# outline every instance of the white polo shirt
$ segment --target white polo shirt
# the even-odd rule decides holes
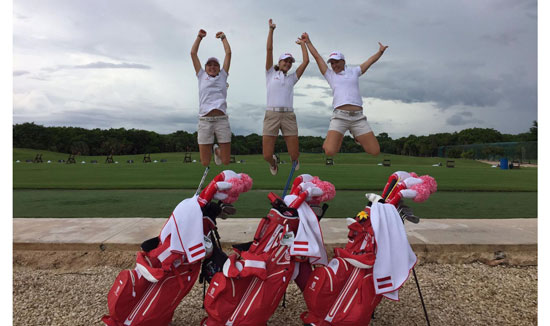
[[[217,109],[225,113],[227,109],[226,96],[227,98],[227,81],[228,73],[223,69],[221,69],[218,75],[214,77],[209,76],[202,67],[197,74],[199,89],[199,116],[204,116],[214,109]]]
[[[293,93],[294,86],[297,82],[298,78],[295,72],[286,75],[281,71],[275,71],[274,67],[272,67],[266,71],[267,102],[267,108],[285,107],[288,108],[293,108],[293,99],[294,91]]]
[[[333,92],[333,108],[335,109],[346,104],[350,104],[362,107],[363,103],[359,90],[359,83],[358,79],[361,74],[361,70],[360,66],[349,67],[345,66],[345,69],[339,73],[335,73],[332,69],[328,68],[325,73],[324,76],[328,82]]]

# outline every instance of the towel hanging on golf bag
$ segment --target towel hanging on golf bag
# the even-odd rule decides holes
[[[305,179],[311,182],[298,182],[283,200],[273,193],[268,196],[273,207],[260,222],[252,242],[235,248],[236,254],[230,255],[224,266],[223,271],[215,274],[206,293],[204,304],[208,316],[200,324],[204,326],[232,325],[247,326],[265,325],[276,309],[283,296],[290,281],[296,279],[299,273],[308,271],[299,264],[327,264],[327,257],[317,216],[307,202],[317,202],[330,200],[334,195],[334,186],[317,178],[312,182],[314,178],[306,174],[296,178],[301,181]]]
[[[376,259],[376,244],[369,216],[370,208],[367,207],[366,211],[361,211],[354,219],[348,218],[348,242],[345,248],[335,248],[335,256],[328,265],[314,270],[307,283],[303,293],[308,309],[300,317],[305,324],[320,325],[368,325],[374,309],[381,299],[381,295],[376,295],[372,278],[372,267]]]
[[[250,190],[252,180],[246,175],[227,170],[218,175],[199,195],[186,199],[176,206],[171,216],[164,225],[158,237],[147,240],[142,245],[142,250],[137,253],[135,269],[120,272],[108,294],[109,315],[103,316],[102,321],[109,326],[164,326],[169,324],[178,305],[193,286],[199,275],[202,260],[215,256],[215,249],[219,251],[215,220],[217,216],[223,216],[225,205],[235,201],[239,193]],[[210,202],[212,199],[222,199],[217,203]],[[246,185],[241,184],[243,179]]]
[[[367,194],[370,204],[359,212],[354,219],[348,218],[348,242],[344,248],[334,248],[335,256],[326,267],[316,268],[310,277],[303,292],[308,310],[299,316],[306,325],[329,326],[368,325],[374,310],[384,296],[393,300],[398,300],[398,291],[408,277],[410,271],[416,263],[416,257],[409,244],[403,225],[403,218],[395,207],[401,207],[403,198],[410,198],[416,201],[423,201],[436,190],[435,180],[427,175],[417,178],[416,174],[399,171],[391,175],[383,191],[384,198],[376,194]]]

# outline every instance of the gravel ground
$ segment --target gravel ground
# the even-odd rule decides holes
[[[14,251],[13,316],[13,324],[23,326],[42,325],[103,325],[100,321],[101,316],[107,313],[107,294],[118,272],[124,268],[133,268],[134,252],[80,252]],[[417,265],[416,270],[427,307],[431,325],[537,325],[537,266],[490,266],[479,263],[469,264],[433,264]],[[384,299],[376,310],[376,318],[370,325],[426,325],[414,279],[412,275],[400,292],[400,302],[394,302]],[[202,286],[197,283],[190,293],[186,296],[176,311],[172,326],[197,325],[206,314],[201,308]],[[299,316],[305,309],[305,304],[297,287],[292,283],[287,290],[287,308],[278,308],[268,325],[301,325]]]

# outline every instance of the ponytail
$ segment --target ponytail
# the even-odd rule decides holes
[[[279,69],[280,69],[278,65],[274,65],[274,69],[275,71],[279,71]]]

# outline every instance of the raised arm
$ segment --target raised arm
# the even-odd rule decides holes
[[[322,75],[324,75],[328,68],[328,67],[324,60],[319,54],[311,42],[307,33],[303,33],[301,39],[304,40],[310,52],[315,59]]]
[[[266,57],[266,71],[270,69],[273,65],[273,34],[275,27],[276,29],[276,24],[273,24],[272,19],[269,19],[269,30],[268,34],[266,50],[267,50]]]
[[[383,45],[379,42],[378,41],[379,47],[379,48],[378,52],[373,55],[366,61],[360,65],[361,70],[361,74],[364,74],[372,64],[374,64],[381,57],[384,52],[388,47]]]
[[[299,67],[296,70],[296,74],[298,79],[300,78],[309,63],[309,57],[307,48],[304,40],[300,39],[299,39],[295,42],[301,46],[303,60]]]
[[[231,59],[231,49],[226,37],[224,33],[220,31],[216,34],[216,38],[220,38],[222,41],[224,48],[225,52],[225,56],[223,65],[223,69],[228,73],[229,71]]]
[[[198,33],[197,37],[192,46],[191,52],[191,56],[194,68],[195,68],[196,74],[198,74],[198,73],[202,67],[200,61],[198,57],[198,51],[201,40],[205,37],[207,33],[204,29],[200,29]]]

